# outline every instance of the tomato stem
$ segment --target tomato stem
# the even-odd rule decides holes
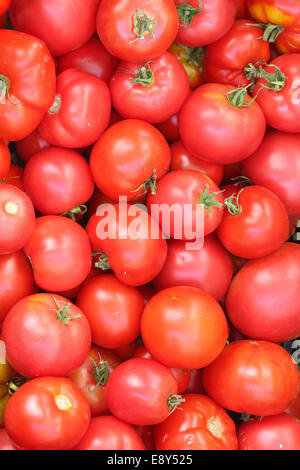
[[[239,197],[242,190],[240,190],[236,196],[236,193],[235,193],[231,196],[227,198],[224,200],[224,204],[227,208],[229,213],[233,216],[237,216],[241,214],[242,210],[242,208],[239,203]]]
[[[157,190],[156,179],[156,174],[157,170],[153,168],[153,172],[152,176],[143,183],[136,189],[134,190],[129,191],[132,192],[137,192],[141,190],[142,189],[144,190],[144,194],[148,193],[147,192],[148,187],[149,187],[152,195],[155,195]]]
[[[10,82],[8,78],[1,74],[0,75],[0,102],[1,102],[3,98],[7,96],[7,97],[11,103],[15,105],[19,104],[19,102],[14,102],[11,97],[9,92],[10,86]]]
[[[87,211],[87,206],[83,205],[78,205],[69,211],[62,213],[61,216],[68,216],[74,221],[76,221],[76,215],[82,215],[86,213]]]
[[[132,84],[136,84],[144,86],[150,86],[153,82],[153,73],[150,66],[151,61],[147,62],[147,63],[140,67],[138,67],[138,70],[136,74],[134,74],[134,78],[130,79]]]
[[[89,391],[90,391],[94,392],[101,384],[101,386],[105,386],[107,382],[109,376],[109,372],[108,361],[102,360],[100,353],[98,353],[99,357],[99,362],[97,363],[93,358],[89,357],[93,364],[93,366],[92,370],[93,376],[97,384],[93,387],[88,386]]]
[[[267,81],[268,85],[260,84],[262,88],[265,88],[274,91],[281,91],[285,86],[287,79],[287,78],[284,73],[280,70],[278,66],[274,64],[268,64],[265,62],[261,62],[265,65],[269,67],[272,67],[276,70],[272,73],[270,72],[266,72],[261,65],[260,65],[258,69],[256,69],[256,78],[259,79],[263,78]]]
[[[133,43],[141,39],[145,39],[145,32],[149,32],[151,36],[149,39],[151,39],[155,36],[154,32],[157,25],[157,21],[156,20],[152,20],[148,17],[144,11],[137,9],[134,16],[133,17],[133,22],[134,26],[133,33],[134,33],[136,37],[134,40],[130,41],[130,43]]]
[[[108,255],[102,252],[98,252],[98,253],[93,254],[93,256],[97,256],[100,255],[97,262],[95,262],[94,266],[104,271],[111,269],[108,261]]]
[[[28,379],[22,376],[12,376],[7,383],[8,393],[10,396],[14,394],[22,385],[28,381]]]
[[[71,320],[75,318],[79,318],[83,315],[68,315],[68,311],[72,303],[68,303],[63,301],[58,301],[54,296],[53,299],[57,307],[57,309],[49,309],[57,312],[56,315],[57,320],[61,321],[64,325],[67,325],[70,321]],[[63,307],[59,304],[64,304],[64,306]]]
[[[214,199],[217,195],[223,193],[221,192],[223,191],[210,193],[209,190],[209,185],[207,184],[205,191],[200,193],[200,204],[203,205],[205,210],[208,210],[208,212],[211,212],[211,207],[216,207],[220,208],[224,206],[221,202],[217,201]]]
[[[170,410],[169,417],[176,409],[180,409],[179,406],[186,401],[181,395],[177,395],[173,394],[175,395],[170,395],[167,401],[167,405]]]
[[[176,6],[178,12],[180,23],[184,28],[188,27],[191,23],[193,18],[202,11],[202,7],[201,0],[199,0],[199,6],[198,8],[194,8],[193,6],[186,2],[186,3],[179,5]]]
[[[274,43],[278,37],[285,29],[283,26],[271,23],[266,24],[260,23],[256,24],[247,24],[247,26],[255,26],[260,28],[263,29],[263,35],[257,38],[258,39],[262,39],[266,42]]]

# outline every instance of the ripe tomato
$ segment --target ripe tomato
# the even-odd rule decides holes
[[[0,431],[0,450],[7,450],[11,451],[14,450],[18,450],[9,436],[5,428],[1,428]]]
[[[140,119],[152,123],[163,122],[179,111],[189,95],[189,82],[187,74],[184,68],[176,57],[169,52],[165,52],[160,57],[145,64],[138,64],[131,62],[122,61],[113,76],[110,82],[110,89],[112,96],[112,103],[116,111],[125,118],[134,119]]]
[[[235,18],[237,9],[236,0],[175,0],[175,3],[178,11],[180,22],[180,28],[176,39],[180,43],[192,47],[197,47],[206,45],[214,42],[223,36],[229,30],[233,23]]]
[[[98,9],[96,21],[98,34],[106,49],[113,55],[123,60],[141,63],[145,63],[151,59],[155,59],[167,50],[174,41],[178,31],[179,23],[178,15],[173,0],[158,0],[154,2],[150,0],[123,0],[121,8],[118,0],[102,0]]]
[[[18,446],[25,450],[70,450],[81,440],[88,428],[90,420],[90,408],[86,399],[76,386],[68,378],[58,377],[42,377],[31,380],[20,387],[13,395],[9,401],[5,413],[5,426],[9,436]]]
[[[6,143],[1,140],[0,141],[0,182],[6,177],[9,171],[11,162],[11,158],[9,149]]]
[[[236,19],[243,19],[248,18],[247,0],[239,0],[237,1],[238,5],[238,9]]]
[[[234,278],[227,294],[226,303],[226,310],[234,326],[242,333],[251,338],[260,339],[277,342],[289,341],[300,336],[300,313],[298,299],[300,276],[300,246],[293,243],[285,243],[279,250],[265,257],[247,262]]]
[[[75,222],[65,217],[57,216],[45,216],[37,219],[35,230],[25,248],[25,252],[30,258],[33,268],[35,281],[39,287],[49,292],[56,292],[71,289],[77,286],[86,279],[90,271],[92,262],[91,249],[87,234],[83,228]]]
[[[232,179],[240,177],[242,174],[242,163],[240,162],[235,162],[235,163],[224,165],[224,169],[223,182],[224,184],[228,183],[232,183]]]
[[[180,405],[182,400],[178,394],[177,383],[175,378],[168,368],[154,360],[148,359],[135,358],[127,361],[118,366],[109,377],[106,388],[106,398],[108,406],[113,415],[125,422],[136,425],[153,425],[164,421],[172,410]]]
[[[204,59],[204,49],[200,47],[188,47],[178,43],[179,42],[174,42],[170,48],[169,47],[169,52],[173,54],[180,61],[184,68],[188,76],[189,80],[189,85],[192,90],[204,83],[203,63]]]
[[[57,56],[65,54],[80,47],[88,41],[95,32],[95,17],[99,0],[64,0],[64,3],[59,0],[33,0],[29,3],[22,0],[11,0],[10,16],[14,29],[31,34],[43,40],[47,45],[53,56]]]
[[[239,450],[300,450],[300,420],[285,413],[284,413],[273,416],[255,418],[251,418],[248,422],[241,424],[238,428],[237,432],[239,443]]]
[[[25,168],[24,175],[24,184],[26,192],[30,197],[35,207],[41,214],[50,215],[58,215],[70,211],[78,206],[82,205],[89,200],[93,193],[94,189],[94,182],[89,165],[83,157],[78,153],[72,150],[61,148],[50,147],[40,151],[31,157]]]
[[[104,348],[115,349],[119,347],[127,345],[137,338],[140,332],[140,323],[141,317],[144,307],[144,300],[137,288],[126,285],[121,282],[112,274],[102,274],[87,281],[81,288],[77,296],[76,303],[80,309],[84,312],[88,319],[91,327],[93,343]]]
[[[229,343],[214,362],[203,370],[203,385],[209,396],[226,409],[241,413],[252,414],[258,416],[267,416],[281,413],[289,406],[296,395],[300,381],[298,368],[287,351],[277,344],[265,341],[249,340],[243,340]]]
[[[147,304],[142,317],[141,326],[142,339],[145,346],[149,351],[154,359],[169,367],[188,369],[196,369],[204,367],[215,360],[225,346],[228,334],[228,327],[224,312],[216,300],[204,291],[193,287],[181,286],[163,290],[154,296]]]
[[[153,433],[154,431],[154,426],[135,426],[135,428],[138,434],[142,439],[143,442],[145,446],[145,450],[155,450],[154,439]]]
[[[200,86],[187,100],[180,113],[179,122],[181,139],[188,150],[197,157],[211,163],[220,164],[233,163],[244,159],[251,155],[259,146],[264,136],[266,127],[264,114],[255,101],[250,104],[251,98],[247,95],[245,99],[246,107],[239,107],[235,104],[236,98],[233,94],[227,95],[232,91],[232,87],[228,85],[211,83]]]
[[[120,420],[113,416],[102,416],[97,418],[93,418],[85,435],[73,450],[123,450],[127,451],[132,450],[146,450],[142,440],[135,429],[130,425]]]
[[[177,113],[170,118],[163,122],[159,123],[155,125],[159,131],[163,134],[168,141],[169,142],[173,142],[179,139],[180,138],[178,122],[178,113]]]
[[[190,382],[188,387],[185,393],[188,394],[205,394],[205,391],[203,387],[202,380],[202,373],[203,369],[195,369],[190,371]]]
[[[38,129],[35,129],[31,134],[24,139],[17,141],[15,145],[17,153],[22,160],[26,163],[31,157],[33,155],[37,153],[41,150],[50,146],[50,144],[45,141],[40,135]]]
[[[168,253],[166,262],[158,275],[153,282],[154,286],[157,291],[170,287],[177,286],[191,286],[199,288],[210,294],[218,301],[222,299],[227,292],[232,279],[233,271],[233,266],[229,255],[219,242],[212,236],[205,236],[202,248],[195,250],[187,250],[185,242],[178,240],[172,240],[168,241]],[[218,275],[216,278],[216,271]]]
[[[4,14],[9,8],[10,6],[11,0],[0,0],[0,15]]]
[[[0,84],[0,118],[1,122],[0,139],[11,140],[19,140],[28,136],[39,124],[44,114],[51,106],[55,97],[55,67],[53,59],[44,43],[35,37],[15,31],[4,29],[0,31],[0,61],[1,65]],[[30,78],[27,74],[30,69]]]
[[[236,450],[237,450],[238,444],[234,422],[222,408],[210,398],[206,396],[198,394],[188,394],[184,396],[185,401],[178,410],[173,413],[162,423],[156,426],[154,431],[156,450]]]
[[[285,412],[294,416],[300,420],[300,387],[299,390],[296,396],[296,397],[291,404],[285,411]]]
[[[266,135],[261,145],[254,154],[243,162],[243,173],[252,180],[255,184],[264,186],[269,189],[281,199],[285,206],[290,216],[296,217],[300,217],[300,190],[299,186],[300,174],[300,161],[299,157],[300,139],[299,134],[285,133],[277,131],[272,131]]]
[[[10,167],[9,171],[7,175],[2,181],[2,182],[7,183],[18,188],[23,191],[25,191],[23,181],[23,168],[17,165],[11,164]]]
[[[6,28],[6,24],[7,20],[6,14],[2,14],[1,16],[0,14],[0,27],[1,29],[5,29]]]

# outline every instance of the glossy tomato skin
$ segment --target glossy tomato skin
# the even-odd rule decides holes
[[[197,288],[185,286],[179,286],[162,290],[151,299],[146,306],[141,320],[141,332],[144,345],[150,352],[154,359],[169,367],[188,369],[196,369],[204,367],[215,360],[225,346],[228,334],[228,327],[224,312],[216,300],[205,292]],[[173,351],[177,351],[176,356]]]
[[[204,83],[204,73],[203,69],[204,55],[204,48],[190,48],[179,43],[175,41],[168,50],[172,54],[180,61],[184,68],[188,76],[190,88],[193,90],[199,86]]]
[[[82,439],[73,450],[146,450],[142,440],[134,428],[130,425],[120,420],[113,416],[102,416],[97,418],[93,418],[86,433]]]
[[[94,277],[86,282],[79,291],[76,301],[77,306],[84,312],[88,319],[91,326],[93,343],[104,348],[113,349],[127,345],[138,337],[140,330],[140,321],[144,306],[144,301],[142,296],[136,287],[127,286],[121,282],[112,274],[102,274],[102,275]]]
[[[173,0],[160,0],[156,2],[149,0],[125,0],[122,4],[121,10],[118,0],[102,0],[97,13],[96,21],[98,34],[106,49],[113,55],[122,60],[145,63],[158,57],[168,49],[175,39],[179,26],[179,18]],[[144,32],[144,38],[138,38],[138,35],[134,33],[134,24],[137,11],[140,11],[140,17],[145,13],[150,21],[149,27],[152,32]]]
[[[61,377],[44,377],[31,380],[20,387],[9,400],[5,413],[5,427],[10,437],[21,449],[28,450],[68,450],[73,448],[81,439],[87,430],[90,422],[90,408],[88,402],[79,390],[69,379]]]
[[[107,84],[102,80],[91,74],[78,69],[72,68],[64,71],[57,78],[57,96],[59,96],[58,107],[53,108],[46,114],[39,127],[39,131],[42,137],[52,145],[73,148],[79,148],[91,145],[99,138],[109,124],[111,109],[111,100],[109,90]]]
[[[144,63],[137,64],[130,62],[121,61],[118,68],[110,81],[110,89],[112,96],[112,103],[117,112],[126,119],[140,119],[152,123],[162,122],[170,118],[179,111],[189,95],[189,82],[187,74],[183,66],[177,58],[169,52],[165,52],[158,58],[153,60],[145,66]],[[149,84],[137,83],[133,83],[134,78],[144,81],[144,76],[151,74],[151,78],[147,79]]]
[[[18,450],[9,436],[5,428],[1,428],[0,431],[0,450],[7,450],[11,451],[14,450]]]
[[[234,422],[222,408],[210,398],[204,395],[196,394],[184,394],[185,402],[181,404],[181,409],[175,411],[162,423],[156,426],[154,431],[156,450],[237,450],[238,445],[235,426]]]
[[[279,345],[267,341],[249,340],[234,341],[226,346],[218,358],[203,371],[203,385],[208,395],[226,409],[241,413],[252,414],[258,416],[267,416],[281,413],[291,404],[297,392],[299,385],[299,372],[297,366],[288,352]]]
[[[300,420],[300,387],[299,390],[296,396],[296,397],[291,404],[285,411],[287,413],[294,416],[298,419]]]
[[[256,152],[243,162],[243,171],[246,176],[252,180],[255,184],[264,186],[269,189],[281,199],[291,217],[300,217],[300,190],[299,186],[300,170],[300,136],[297,134],[272,131],[266,135],[261,145]]]
[[[25,168],[24,175],[24,184],[26,192],[30,197],[35,207],[41,214],[48,215],[58,215],[70,211],[70,210],[87,202],[93,194],[94,188],[94,184],[89,165],[83,157],[78,153],[72,150],[55,147],[51,147],[43,150],[31,157]]]
[[[142,439],[143,442],[145,446],[145,450],[155,450],[154,439],[153,433],[154,431],[154,426],[135,426],[135,428],[138,434]]]
[[[202,380],[202,373],[203,369],[195,369],[190,371],[190,382],[188,388],[187,388],[185,393],[188,394],[205,394],[205,391],[203,387]]]
[[[211,83],[200,86],[187,100],[180,113],[179,120],[180,134],[183,142],[187,149],[197,157],[211,163],[220,164],[227,164],[237,162],[250,156],[259,146],[264,136],[266,127],[264,114],[256,102],[247,107],[239,108],[230,104],[226,94],[232,91],[232,86],[223,84],[215,84]],[[245,100],[248,104],[252,100],[248,95]]]
[[[26,163],[31,157],[33,155],[46,148],[51,145],[43,139],[40,135],[38,129],[35,129],[31,134],[24,139],[20,140],[21,141],[16,142],[15,147],[16,145],[16,150],[21,159]]]
[[[236,18],[239,19],[243,19],[248,18],[249,14],[248,16],[247,1],[248,0],[238,0],[238,9]]]
[[[35,37],[30,35],[11,30],[0,30],[0,52],[1,72],[0,83],[4,88],[5,93],[1,100],[0,115],[1,122],[0,139],[17,141],[27,137],[40,123],[45,113],[52,105],[55,97],[55,67],[53,59],[44,43]],[[28,70],[31,70],[30,79],[28,79]]]
[[[300,335],[299,312],[299,306],[296,300],[298,296],[300,277],[299,263],[300,259],[300,246],[293,243],[285,243],[279,250],[265,257],[247,262],[233,279],[226,298],[226,310],[233,325],[242,333],[249,337],[277,342],[285,342],[296,338]]]
[[[204,46],[216,41],[224,35],[229,30],[233,23],[235,18],[237,9],[236,0],[201,0],[202,11],[194,16],[189,26],[185,27],[182,21],[176,38],[178,42],[187,46],[194,47]],[[199,8],[199,0],[189,0],[187,3],[186,0],[174,0],[177,7],[186,3],[197,9]]]
[[[125,422],[136,425],[152,425],[157,424],[165,420],[168,416],[171,410],[168,404],[169,397],[177,394],[177,383],[175,378],[171,372],[163,365],[151,359],[134,358],[122,363],[114,371],[109,377],[106,388],[106,398],[108,406],[113,415]]]
[[[9,171],[11,159],[9,149],[6,143],[1,140],[0,141],[0,181],[2,181],[7,175]]]
[[[56,292],[71,289],[77,286],[86,279],[90,271],[92,263],[91,248],[87,234],[83,228],[75,222],[65,217],[57,216],[45,216],[37,219],[35,230],[25,248],[26,254],[30,257],[34,272],[35,281],[39,287],[49,292]]]
[[[196,287],[202,289],[214,297],[218,301],[222,299],[227,292],[233,276],[233,266],[230,257],[226,251],[218,241],[214,237],[209,235],[204,238],[203,246],[197,250],[187,250],[185,242],[178,240],[168,240],[168,253],[166,262],[161,271],[153,282],[154,286],[157,291],[170,287],[183,285]],[[217,279],[215,274],[218,273]]]
[[[1,0],[0,5],[0,15],[4,14],[9,8],[11,0]]]
[[[25,192],[25,190],[23,182],[23,168],[17,165],[11,163],[9,171],[6,177],[2,182],[4,182],[11,185],[16,187],[21,190]]]
[[[156,126],[160,132],[164,135],[168,142],[174,142],[179,139],[180,139],[179,128],[178,117],[178,113],[177,113],[170,118],[163,122],[159,123],[156,124]]]
[[[14,29],[31,34],[45,41],[53,56],[57,56],[65,54],[80,47],[88,41],[95,32],[95,17],[99,0],[68,0],[64,3],[59,0],[33,0],[30,4],[21,0],[11,0],[10,16]]]
[[[297,418],[284,413],[276,415],[256,418],[252,418],[247,422],[240,425],[237,432],[239,443],[239,450],[300,450],[300,422]]]

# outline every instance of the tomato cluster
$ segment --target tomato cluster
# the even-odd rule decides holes
[[[300,379],[297,354],[291,355],[284,344],[300,338],[300,247],[294,235],[300,215],[300,2],[296,0],[55,0],[0,0],[0,425],[0,450],[243,450],[300,449]]]

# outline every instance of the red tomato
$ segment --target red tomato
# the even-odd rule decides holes
[[[91,327],[93,343],[104,348],[115,349],[119,347],[127,345],[136,339],[140,332],[140,323],[141,317],[144,307],[144,300],[137,288],[126,285],[121,282],[112,274],[102,274],[87,281],[82,287],[78,293],[76,303],[80,309],[84,312],[88,319]]]
[[[0,450],[7,450],[11,451],[14,450],[18,450],[9,436],[5,428],[0,428]]]
[[[281,199],[285,206],[290,216],[296,217],[300,217],[300,189],[299,185],[300,175],[300,161],[299,156],[300,140],[300,136],[296,134],[273,131],[266,135],[261,145],[254,154],[243,162],[243,172],[248,177],[256,184],[264,186],[269,189]]]
[[[6,14],[2,14],[1,16],[0,14],[0,27],[1,29],[5,29],[6,27],[7,17],[6,19]]]
[[[146,450],[142,440],[134,428],[130,425],[120,420],[113,416],[102,416],[97,418],[93,418],[86,433],[82,439],[73,450],[119,450],[123,451],[134,450]]]
[[[109,124],[111,108],[111,101],[108,87],[104,81],[91,74],[78,69],[68,69],[61,73],[57,78],[57,93],[55,102],[42,121],[39,127],[39,131],[43,139],[44,139],[52,145],[73,148],[79,148],[91,145],[99,138]]]
[[[239,19],[244,19],[248,17],[247,0],[238,0],[238,9],[236,18]]]
[[[202,370],[204,369],[195,369],[190,371],[190,382],[188,387],[185,393],[188,394],[205,394],[205,391],[203,387],[202,380]]]
[[[0,0],[0,15],[4,14],[9,8],[10,6],[11,0]]]
[[[216,300],[204,291],[193,287],[181,286],[166,289],[155,295],[147,304],[142,317],[141,326],[142,341],[150,352],[154,359],[169,367],[188,369],[197,369],[205,366],[215,360],[225,346],[228,334],[228,327],[224,312]]]
[[[300,420],[285,413],[284,413],[273,416],[262,417],[256,418],[252,418],[247,422],[240,425],[237,432],[239,443],[239,450],[300,450]]]
[[[297,300],[299,292],[300,274],[300,246],[293,243],[286,243],[277,251],[265,257],[247,262],[234,278],[228,292],[226,300],[226,309],[230,319],[235,327],[242,333],[249,337],[277,342],[289,341],[300,336],[300,308]]]
[[[116,348],[116,349],[112,351],[117,354],[117,355],[121,360],[123,362],[131,358],[136,350],[137,349],[140,347],[141,343],[139,338],[136,338],[138,339],[129,344],[119,348]]]
[[[122,61],[113,76],[110,82],[110,89],[112,96],[112,103],[117,112],[125,118],[134,119],[140,119],[152,123],[162,122],[170,118],[181,109],[189,94],[189,82],[187,74],[183,66],[177,58],[169,52],[165,52],[160,57],[145,64],[139,64]]]
[[[300,387],[299,390],[296,396],[296,397],[290,406],[285,411],[285,412],[294,416],[300,420]]]
[[[147,304],[150,299],[154,296],[156,292],[152,284],[153,283],[149,283],[139,287],[139,290],[143,297],[145,305]]]
[[[2,182],[4,182],[16,187],[23,191],[25,191],[23,181],[23,170],[20,166],[12,164],[11,163],[9,171],[6,177]]]
[[[214,42],[223,36],[229,30],[233,23],[235,18],[237,9],[236,0],[175,0],[175,3],[178,11],[180,22],[180,28],[176,39],[180,43],[192,47],[197,47],[206,45]]]
[[[156,450],[162,450],[237,450],[238,445],[235,426],[234,422],[220,406],[208,397],[200,394],[189,394],[184,395],[185,401],[180,408],[173,413],[162,423],[156,426],[154,430]]]
[[[104,45],[111,54],[123,60],[142,63],[158,57],[168,49],[174,41],[178,31],[179,23],[178,15],[173,0],[158,0],[154,2],[150,0],[123,0],[121,9],[119,0],[102,0],[98,9],[96,21],[98,34]]]
[[[40,135],[38,129],[35,129],[31,134],[24,139],[19,141],[15,144],[17,152],[21,159],[26,163],[33,155],[37,153],[41,150],[50,146]]]
[[[209,396],[226,409],[241,413],[252,414],[258,416],[267,416],[281,413],[290,405],[297,392],[300,381],[298,368],[287,351],[277,344],[265,341],[250,340],[234,341],[227,345],[215,361],[203,370],[203,385]]]
[[[154,439],[153,433],[154,431],[154,426],[136,426],[135,428],[140,437],[141,437],[146,449],[144,450],[155,450]]]
[[[233,271],[232,262],[229,255],[219,242],[212,236],[208,236],[204,238],[202,247],[196,250],[187,250],[185,242],[178,240],[170,240],[168,243],[168,253],[166,262],[161,271],[153,282],[154,286],[157,291],[170,287],[177,286],[191,286],[200,288],[214,297],[218,301],[222,299],[227,292],[232,279]]]
[[[5,412],[5,427],[12,440],[20,447],[25,450],[70,450],[81,440],[88,428],[90,420],[90,408],[86,399],[76,386],[68,379],[61,377],[44,377],[31,380],[20,387],[9,400]]]
[[[0,182],[4,179],[5,179],[8,174],[10,168],[11,160],[10,152],[8,147],[6,143],[0,140]]]
[[[75,222],[65,217],[57,216],[45,216],[37,219],[35,230],[25,248],[26,254],[30,257],[34,272],[34,277],[36,282],[39,287],[47,291],[54,292],[66,290],[76,287],[85,280],[90,271],[92,262],[91,249],[87,234],[83,228]]]
[[[55,97],[55,69],[54,62],[45,44],[35,37],[15,31],[5,29],[0,31],[0,61],[1,65],[0,84],[0,118],[1,122],[0,139],[11,140],[19,140],[28,136],[39,124],[45,113],[51,106]],[[30,76],[27,75],[30,69]]]
[[[101,192],[113,200],[117,201],[120,196],[126,196],[128,201],[131,201],[140,195],[144,195],[150,186],[151,191],[155,191],[155,187],[156,179],[160,178],[167,172],[170,162],[170,149],[163,135],[152,125],[144,121],[131,119],[121,121],[107,130],[94,146],[91,153],[90,162],[92,173],[96,184]]]
[[[232,87],[228,85],[211,83],[200,86],[187,100],[180,113],[179,122],[181,139],[188,150],[197,157],[211,163],[220,164],[234,163],[248,157],[258,148],[265,134],[265,117],[260,107],[253,101],[250,105],[251,98],[247,95],[245,99],[246,107],[239,107],[234,104],[237,99],[228,93],[232,92]]]
[[[242,174],[242,170],[241,166],[242,166],[241,162],[235,162],[235,163],[224,165],[224,172],[223,179],[223,183],[230,183],[233,178],[237,178],[241,176]]]
[[[57,56],[65,54],[80,47],[88,41],[95,32],[95,17],[99,0],[67,0],[63,2],[60,0],[33,0],[30,2],[23,2],[23,0],[11,0],[10,16],[14,29],[31,34],[45,41],[53,56]]]
[[[177,393],[177,383],[172,373],[163,365],[153,360],[136,358],[128,360],[117,367],[109,377],[106,388],[106,398],[108,406],[113,415],[125,422],[136,425],[152,425],[157,424],[165,420],[173,409],[179,406],[182,402],[181,398]]]
[[[204,49],[200,47],[188,47],[178,43],[179,42],[174,42],[169,49],[169,52],[175,56],[180,61],[184,68],[188,76],[189,80],[189,85],[192,90],[204,83],[204,73],[203,69],[204,55]]]
[[[25,168],[24,175],[24,184],[26,192],[30,197],[35,207],[41,214],[52,215],[58,215],[70,211],[78,206],[82,205],[89,200],[93,193],[94,189],[94,182],[89,165],[83,157],[78,153],[72,150],[61,148],[51,147],[40,151],[31,157]]]
[[[163,122],[155,124],[158,129],[165,137],[169,142],[173,142],[179,139],[180,138],[178,120],[178,114],[175,114],[170,118]]]

